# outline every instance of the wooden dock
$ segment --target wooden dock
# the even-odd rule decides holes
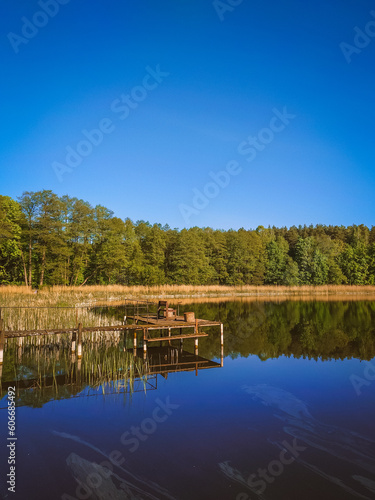
[[[193,321],[184,321],[184,316],[177,316],[173,318],[158,318],[157,316],[148,314],[144,315],[135,314],[131,316],[124,316],[124,323],[115,325],[87,327],[80,323],[74,328],[39,329],[29,330],[6,330],[4,326],[4,320],[0,318],[0,364],[3,364],[3,356],[6,339],[19,338],[31,336],[39,336],[59,334],[72,334],[72,353],[77,349],[78,358],[82,356],[82,334],[90,332],[99,332],[132,331],[134,336],[133,343],[134,349],[137,349],[139,332],[141,332],[141,336],[143,341],[143,350],[147,353],[147,346],[149,342],[163,342],[168,341],[169,345],[174,340],[194,339],[195,345],[195,351],[198,355],[198,339],[209,335],[201,330],[204,327],[220,326],[221,336],[221,346],[223,346],[223,323],[204,319],[196,319]],[[169,331],[166,335],[153,336],[151,332],[158,331],[162,332]],[[189,332],[182,332],[187,329],[194,330]],[[127,322],[132,321],[131,325]]]

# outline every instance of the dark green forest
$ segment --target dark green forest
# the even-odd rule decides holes
[[[93,207],[85,201],[67,196],[59,197],[50,190],[26,192],[16,200],[0,194],[0,284],[24,284],[28,286],[102,284],[141,285],[176,284],[205,285],[321,285],[328,284],[375,285],[375,226],[369,228],[363,225],[343,226],[310,225],[277,228],[260,226],[255,229],[219,230],[209,228],[173,229],[166,225],[120,219],[109,209],[100,205]]]

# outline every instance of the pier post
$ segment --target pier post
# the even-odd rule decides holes
[[[17,342],[18,347],[17,350],[18,359],[20,362],[22,358],[23,348],[23,337],[18,337]]]
[[[4,363],[3,362],[4,351],[5,341],[4,322],[4,320],[0,318],[0,364]]]
[[[198,339],[197,337],[194,341],[195,345],[195,355],[198,355]]]
[[[147,352],[147,330],[145,327],[143,330],[143,349],[145,355]]]
[[[171,334],[171,328],[168,328],[168,334],[169,340],[168,344],[171,345],[171,340],[170,342]]]
[[[135,329],[134,331],[134,349],[138,348],[137,347],[137,333]]]
[[[221,367],[223,367],[224,351],[224,347],[222,344],[221,349]]]
[[[79,387],[81,384],[81,376],[82,360],[78,358],[77,363],[76,381],[76,383]]]
[[[76,350],[76,347],[77,335],[75,331],[72,334],[72,340],[71,349],[71,353],[74,354]]]
[[[223,323],[221,323],[221,346],[225,345],[224,344],[224,340],[223,329]]]
[[[79,323],[78,326],[78,347],[77,345],[78,351],[78,358],[79,360],[82,356],[82,323]]]
[[[180,353],[184,352],[183,351],[183,340],[181,337],[180,342]],[[180,337],[182,334],[182,328],[179,329]]]

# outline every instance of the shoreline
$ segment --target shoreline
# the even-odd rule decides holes
[[[371,285],[362,286],[348,285],[296,286],[291,287],[266,285],[255,286],[247,285],[235,287],[212,285],[208,286],[178,285],[140,286],[103,285],[99,286],[68,287],[56,286],[42,289],[37,292],[29,288],[18,286],[0,286],[0,306],[24,307],[31,306],[40,307],[44,306],[79,307],[108,303],[114,305],[123,301],[148,300],[153,301],[168,300],[174,303],[180,301],[187,302],[224,302],[240,300],[249,302],[254,301],[315,300],[323,301],[342,300],[370,300],[375,301],[375,286]]]

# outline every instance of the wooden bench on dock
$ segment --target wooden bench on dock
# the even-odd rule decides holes
[[[164,318],[176,318],[176,310],[172,308],[169,307],[169,305],[168,301],[158,301],[157,319]]]

